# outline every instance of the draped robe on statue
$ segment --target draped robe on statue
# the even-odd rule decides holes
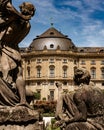
[[[0,58],[1,64],[1,71],[5,76],[6,74],[4,81],[1,75],[0,84],[0,94],[1,98],[0,99],[1,101],[0,105],[4,105],[9,106],[7,105],[11,106],[12,104],[12,106],[20,102],[18,95],[18,91],[17,88],[13,89],[12,91],[13,85],[13,83],[16,84],[17,75],[18,71],[18,67],[21,67],[21,57],[18,46],[17,45],[17,38],[20,42],[21,40],[25,36],[25,34],[26,36],[30,29],[31,28],[27,26],[27,22],[26,24],[25,22],[21,28],[18,28],[19,24],[19,23],[15,21],[11,23],[10,27],[7,28],[6,32],[7,34],[3,34],[7,36],[4,36],[1,42],[2,42],[2,48],[1,50],[2,54]],[[11,28],[13,32],[9,33],[8,35],[8,33],[10,30]],[[23,34],[19,33],[19,31],[20,33],[22,29]],[[11,40],[12,37],[16,37],[15,38]],[[16,85],[14,86],[16,87]],[[16,24],[18,25],[15,25]]]
[[[65,124],[63,123],[66,126],[61,126],[64,127],[64,130],[104,130],[104,93],[100,89],[93,86],[85,85],[81,87],[80,87],[74,91],[72,91],[64,95],[61,95],[58,102],[57,107],[59,107],[55,110],[57,110],[56,115],[58,117],[63,121],[67,120]],[[76,105],[78,105],[77,102],[80,102],[81,102],[83,107],[81,108]],[[82,117],[85,116],[85,118]],[[61,100],[61,105],[60,103]],[[83,114],[84,112],[84,116]],[[77,101],[76,100],[77,98]]]
[[[7,106],[14,106],[18,103],[27,105],[26,98],[26,96],[25,83],[23,79],[22,72],[21,60],[21,56],[18,44],[24,39],[29,32],[31,27],[30,23],[29,21],[34,14],[35,10],[34,6],[29,2],[24,2],[19,6],[20,8],[20,12],[15,9],[12,5],[12,0],[0,0],[0,64],[0,105]]]
[[[13,90],[11,85],[6,83],[3,79],[0,78],[0,105],[3,106],[14,106],[18,103],[20,102],[20,101],[19,97],[17,93],[14,89]]]

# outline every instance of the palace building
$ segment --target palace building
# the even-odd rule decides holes
[[[58,81],[62,83],[62,86],[64,92],[69,91],[73,89],[74,85],[73,81],[74,71],[77,67],[83,67],[87,69],[90,72],[91,76],[91,81],[93,81],[96,86],[104,88],[104,47],[76,47],[74,43],[72,41],[68,36],[63,34],[53,27],[50,27],[50,28],[40,35],[35,38],[32,42],[28,48],[21,48],[22,62],[23,72],[23,76],[26,82],[26,87],[34,92],[36,92],[40,93],[41,97],[41,99],[52,100],[57,100],[58,92],[58,90],[55,84]]]

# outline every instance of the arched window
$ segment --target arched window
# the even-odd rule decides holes
[[[37,78],[40,78],[41,76],[41,66],[37,66]]]
[[[53,65],[52,64],[49,68],[50,72],[50,76],[48,77],[55,77],[55,66]]]
[[[96,68],[94,67],[93,66],[90,70],[92,80],[93,79],[97,78],[96,77]]]
[[[67,78],[67,69],[68,67],[67,66],[63,66],[63,78]]]
[[[102,67],[101,70],[101,78],[104,79],[104,67]]]

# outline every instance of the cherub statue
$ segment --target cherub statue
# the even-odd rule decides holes
[[[22,76],[21,57],[18,45],[26,36],[29,33],[30,29],[31,26],[29,21],[34,14],[35,12],[35,7],[29,2],[23,2],[20,6],[20,12],[15,9],[11,3],[11,0],[0,0],[0,32],[1,58],[1,63],[2,77],[2,81],[4,81],[7,86],[14,87],[16,88],[19,95],[19,102],[18,99],[15,102],[10,99],[7,104],[10,105],[15,105],[18,101],[21,105],[25,104],[26,106],[25,89],[25,83]],[[3,96],[5,96],[4,93]],[[8,96],[10,95],[9,93]],[[1,92],[2,94],[2,91]]]

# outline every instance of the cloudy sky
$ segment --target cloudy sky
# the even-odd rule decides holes
[[[41,34],[49,28],[51,27],[51,24],[49,23],[54,23],[54,26],[57,30],[71,38],[75,45],[81,47],[99,47],[104,46],[104,0],[11,0],[13,1],[13,4],[19,11],[18,7],[22,2],[27,1],[28,1],[34,4],[36,8],[36,12],[35,16],[31,19],[31,28],[30,32],[27,36],[20,44],[20,46],[24,47],[29,46],[29,45],[36,36]]]

